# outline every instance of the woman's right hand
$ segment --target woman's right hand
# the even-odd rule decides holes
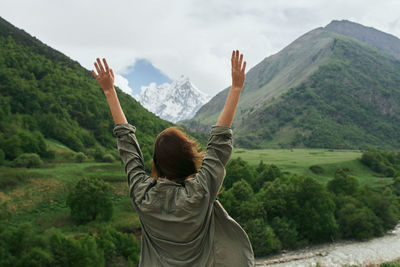
[[[114,86],[114,74],[112,70],[108,65],[105,58],[103,58],[104,66],[104,68],[99,58],[97,58],[97,62],[93,63],[96,69],[98,74],[93,70],[91,71],[104,93],[106,95],[115,91]]]

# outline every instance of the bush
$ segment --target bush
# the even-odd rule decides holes
[[[381,224],[379,220],[373,212],[373,211],[366,207],[360,208],[355,207],[352,203],[348,203],[343,208],[338,211],[338,220],[340,227],[340,232],[344,238],[354,238],[359,240],[363,240],[378,236],[383,234],[383,229]]]
[[[223,183],[223,186],[227,189],[231,188],[234,183],[239,181],[242,179],[246,180],[249,184],[253,184],[254,180],[254,175],[252,170],[248,163],[239,157],[237,159],[233,159],[228,162],[226,169],[226,176]]]
[[[283,248],[293,248],[298,244],[299,240],[299,235],[293,222],[288,219],[284,217],[283,218],[275,217],[272,221],[271,227],[273,228],[274,232],[281,242]]]
[[[79,152],[75,154],[74,158],[75,162],[81,163],[85,161],[87,159],[86,155],[83,152]]]
[[[111,154],[107,153],[108,154],[103,155],[102,160],[103,162],[107,162],[111,163],[115,161],[115,159]]]
[[[95,237],[87,235],[87,234],[78,239],[72,238],[67,238],[62,234],[56,230],[50,235],[49,241],[51,253],[54,255],[54,266],[104,266],[104,254],[102,250],[98,248]]]
[[[113,202],[112,204],[113,189],[111,185],[103,180],[92,177],[88,178],[84,177],[78,182],[73,190],[69,194],[67,200],[67,204],[71,210],[71,216],[75,218],[79,223],[84,223],[89,221],[96,220],[99,216],[105,220],[109,220],[112,216],[113,212]]]
[[[252,185],[255,190],[257,191],[262,188],[263,184],[266,182],[275,180],[275,179],[283,176],[282,172],[280,170],[276,165],[272,164],[271,164],[260,173],[255,180]]]
[[[321,166],[317,165],[313,165],[308,168],[315,174],[320,174],[324,173],[324,170]]]
[[[5,158],[5,154],[3,150],[1,148],[0,150],[0,165],[3,165],[4,163]]]
[[[280,241],[276,237],[274,232],[272,228],[266,224],[263,219],[253,219],[248,221],[244,224],[244,228],[246,231],[252,244],[255,256],[262,256],[271,253],[280,249]]]
[[[136,266],[138,264],[139,260],[140,247],[133,234],[124,234],[115,230],[113,227],[108,226],[100,229],[100,235],[96,235],[96,241],[100,248],[104,249],[104,255],[107,260],[108,261],[117,256],[122,256],[128,261],[130,265]]]
[[[400,259],[398,259],[390,262],[386,262],[381,264],[380,267],[400,267]]]
[[[115,261],[118,261],[118,266],[138,266],[140,248],[138,243],[132,234],[125,234],[117,231],[113,228],[108,226],[100,230],[100,233],[84,233],[73,236],[65,236],[59,229],[52,228],[42,233],[35,229],[32,224],[26,223],[21,225],[13,226],[6,224],[0,224],[0,266],[86,266],[90,267],[101,266],[114,266]]]
[[[40,156],[34,153],[24,153],[16,158],[13,162],[13,166],[16,167],[35,168],[41,167],[43,165],[43,161],[40,158]]]
[[[337,170],[335,174],[334,178],[327,183],[327,188],[328,190],[336,195],[353,195],[357,192],[359,185],[359,183],[357,179],[353,177],[347,175],[344,171],[340,170]]]
[[[361,163],[362,163],[370,168],[374,171],[383,174],[388,177],[395,177],[400,171],[400,154],[397,154],[385,151],[371,150],[366,150],[362,155],[361,159]]]

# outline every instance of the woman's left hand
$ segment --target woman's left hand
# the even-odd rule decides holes
[[[114,74],[111,68],[110,69],[105,58],[103,58],[104,66],[104,68],[99,58],[97,58],[97,62],[93,63],[96,69],[98,74],[93,70],[91,71],[101,88],[106,95],[114,91]]]

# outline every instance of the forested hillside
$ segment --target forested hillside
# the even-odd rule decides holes
[[[43,157],[50,156],[43,138],[51,138],[59,141],[75,151],[83,151],[88,154],[100,149],[114,149],[116,145],[112,132],[114,124],[104,96],[100,88],[90,72],[68,57],[44,44],[0,18],[0,155],[4,153],[5,159],[12,160],[25,151],[36,153]],[[126,114],[128,121],[138,128],[137,134],[147,159],[151,158],[152,145],[157,134],[171,124],[162,120],[146,110],[130,96],[117,89],[121,104]]]
[[[257,140],[267,146],[273,143],[288,147],[304,146],[308,147],[333,148],[365,148],[370,146],[391,149],[400,148],[400,62],[386,56],[371,48],[344,37],[337,37],[332,48],[332,55],[328,62],[321,67],[299,86],[292,88],[273,104],[250,114],[237,124],[238,132],[243,128],[247,129],[251,128],[253,136],[244,136],[239,139],[239,143],[243,145],[250,144]]]
[[[341,148],[355,149],[371,147],[390,149],[400,148],[400,63],[393,54],[386,54],[360,41],[331,31],[333,26],[314,30],[301,37],[277,54],[265,59],[247,73],[244,87],[233,126],[235,130],[236,145],[249,148],[280,148],[284,147]],[[227,88],[216,96],[199,111],[193,119],[182,123],[192,129],[205,132],[210,121],[222,108],[224,99],[227,93]],[[369,39],[386,37],[391,40],[397,38],[358,24],[357,28],[364,29],[363,36],[369,34]],[[335,30],[346,28],[347,22],[335,22]]]

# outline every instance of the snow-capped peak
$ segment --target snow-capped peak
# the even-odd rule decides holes
[[[147,86],[142,86],[140,94],[134,96],[144,107],[164,119],[173,122],[192,118],[201,106],[209,100],[209,96],[208,96],[191,83],[189,77],[182,75],[171,83],[164,83],[160,85],[153,83]]]

